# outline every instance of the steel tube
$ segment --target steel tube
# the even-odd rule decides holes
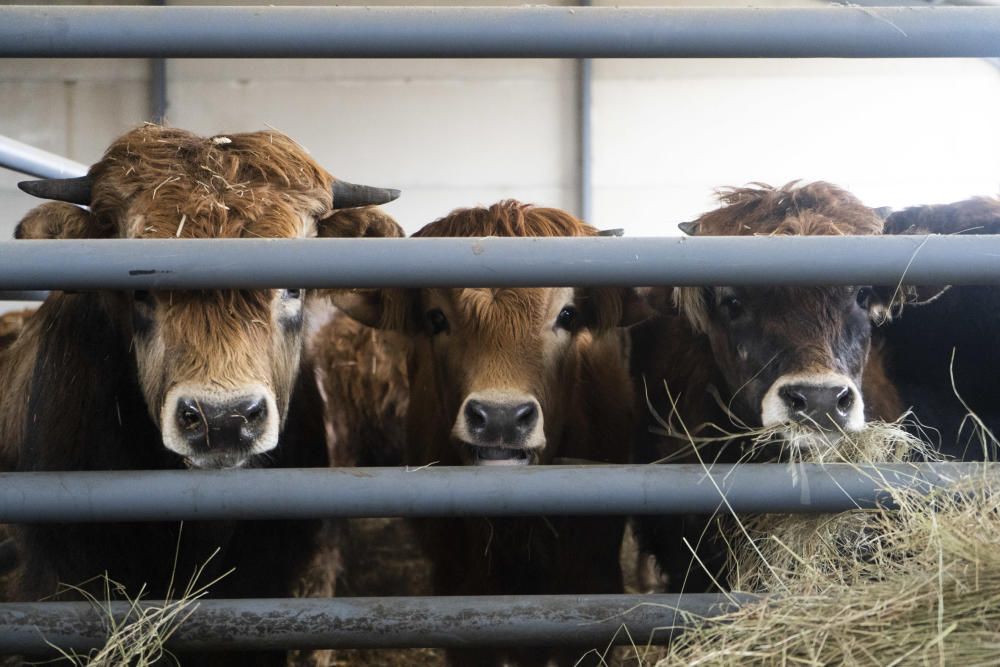
[[[503,469],[429,467],[412,470],[397,468],[306,469],[203,471],[29,472],[0,474],[0,523],[14,523],[238,519],[291,519],[317,517],[604,515],[691,513],[712,513],[727,505],[737,512],[819,513],[840,511],[888,502],[886,487],[913,486],[921,490],[945,486],[973,475],[997,474],[1000,469],[976,464],[901,464],[860,468],[845,464],[788,466],[767,464],[715,465],[710,472],[696,464],[612,466],[546,466]],[[261,488],[277,489],[281,493],[260,493]]]
[[[49,295],[49,291],[12,291],[0,290],[0,301],[44,301]]]
[[[25,144],[4,136],[0,136],[0,167],[41,178],[65,178],[83,176],[89,171],[87,166],[64,157]],[[0,8],[0,24],[2,24],[2,8]],[[0,32],[4,31],[2,25],[0,25]]]
[[[689,594],[685,595],[586,595],[292,599],[202,600],[166,644],[172,650],[380,648],[548,646],[569,645],[603,648],[609,643],[665,643],[675,631],[692,623],[692,617],[709,617],[730,611],[754,598],[746,595]],[[0,603],[0,652],[40,653],[53,651],[46,641],[62,649],[83,652],[104,645],[108,611],[119,621],[129,615],[129,603],[118,602],[98,608],[85,602]],[[146,607],[163,603],[145,602]],[[619,631],[624,624],[629,633]]]
[[[727,57],[987,57],[1000,55],[1000,9],[993,7],[858,8],[854,7],[766,8],[454,7],[171,7],[13,6],[0,8],[0,57],[149,57],[172,58],[209,57],[510,57],[514,58]]]
[[[82,289],[143,289],[379,287],[658,285],[895,285],[903,280],[913,284],[1000,284],[1000,236],[934,236],[869,237],[539,238],[332,239],[208,239],[45,241],[0,241],[0,290]]]

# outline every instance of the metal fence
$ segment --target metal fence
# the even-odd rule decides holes
[[[1000,57],[1000,7],[950,7],[771,9],[204,7],[88,7],[0,6],[0,57]],[[1000,284],[1000,237],[929,237],[878,238],[506,239],[1,242],[0,289],[23,296],[26,290],[250,287],[790,284],[975,284]],[[885,489],[902,486],[931,489],[989,470],[974,464],[925,464],[881,467],[805,466],[793,473],[780,466],[561,466],[496,470],[470,468],[21,473],[0,474],[0,522],[62,522],[375,516],[653,514],[683,511],[831,512],[888,502]],[[172,640],[177,649],[552,645],[604,645],[623,623],[638,641],[663,641],[695,615],[709,616],[746,601],[746,597],[689,595],[231,600],[204,600]],[[106,621],[89,603],[0,603],[0,651],[39,651],[50,641],[67,649],[86,650],[102,643]],[[83,166],[7,141],[0,143],[3,165],[41,176],[78,175]],[[283,491],[263,498],[257,491],[264,482]],[[110,608],[118,619],[130,613],[125,604]]]

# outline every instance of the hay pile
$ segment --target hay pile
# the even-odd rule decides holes
[[[734,588],[768,593],[768,599],[684,633],[668,650],[656,665],[867,665],[920,664],[977,665],[996,664],[1000,658],[1000,480],[984,466],[982,474],[960,482],[955,488],[925,496],[906,489],[891,492],[900,510],[853,512],[833,517],[753,517],[743,522],[750,540],[735,545],[731,560]],[[878,444],[888,432],[881,426],[858,439],[858,449],[844,448],[833,460],[896,461],[906,457],[907,436],[891,437],[880,452]]]

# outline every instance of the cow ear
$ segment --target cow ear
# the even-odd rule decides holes
[[[327,217],[317,221],[317,236],[329,238],[401,238],[405,236],[404,232],[394,219],[377,206],[366,207],[337,210]]]
[[[415,326],[415,319],[412,315],[412,291],[400,288],[329,290],[329,297],[335,306],[356,321],[370,327],[407,333],[411,332]]]
[[[115,236],[113,228],[103,225],[88,211],[72,204],[60,202],[51,202],[40,205],[28,212],[15,228],[14,238],[21,240],[91,239],[98,238],[109,238]]]
[[[578,290],[577,297],[578,306],[583,316],[585,326],[596,332],[601,332],[618,327],[631,326],[652,316],[653,312],[634,288],[586,288]]]

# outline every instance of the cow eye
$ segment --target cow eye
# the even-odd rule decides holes
[[[873,292],[871,287],[866,286],[858,289],[855,296],[856,303],[862,308],[867,310],[870,306],[870,300]]]
[[[444,314],[440,309],[435,308],[426,313],[426,319],[428,327],[432,335],[436,335],[445,332],[449,332],[449,323],[446,316]]]
[[[562,308],[557,317],[555,324],[556,328],[561,328],[571,332],[575,331],[579,318],[579,314],[577,308],[573,306],[567,306]]]
[[[287,299],[296,300],[301,298],[301,290],[296,288],[297,289],[287,289],[283,291],[282,298]]]
[[[726,311],[727,316],[731,319],[736,319],[744,313],[744,307],[741,301],[733,295],[726,295],[720,302],[721,307]]]

